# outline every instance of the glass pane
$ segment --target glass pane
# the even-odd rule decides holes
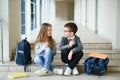
[[[36,28],[36,15],[34,14],[32,14],[31,21],[31,30],[32,30]]]
[[[30,1],[36,3],[36,0],[32,0]]]
[[[21,23],[22,25],[25,24],[25,13],[21,13]]]
[[[36,27],[36,13],[34,19],[35,29]]]
[[[33,23],[34,18],[34,14],[31,14],[31,23]]]
[[[25,1],[23,0],[21,0],[21,12],[25,12]]]
[[[40,0],[40,5],[42,5],[42,0]]]
[[[31,23],[31,30],[35,29],[34,28],[33,23]]]
[[[31,13],[33,13],[33,4],[31,2]]]
[[[34,28],[36,28],[36,23],[34,23]]]
[[[36,3],[36,0],[33,0],[34,3]]]
[[[25,34],[25,25],[24,25],[22,26],[21,27],[21,34]]]
[[[35,29],[36,27],[36,0],[31,0],[31,30]]]
[[[36,5],[34,5],[34,13],[36,13]]]

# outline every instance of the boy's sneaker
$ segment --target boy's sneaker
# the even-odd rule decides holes
[[[56,68],[52,71],[56,74],[61,75],[63,74],[63,69],[59,69]]]
[[[79,73],[77,67],[74,67],[73,71],[72,72],[73,75],[78,75]]]
[[[72,70],[68,67],[67,67],[64,73],[64,75],[68,76],[71,75]]]
[[[42,70],[38,70],[34,72],[35,74],[39,76],[44,76],[45,75],[50,71],[48,69],[44,68],[40,69]]]

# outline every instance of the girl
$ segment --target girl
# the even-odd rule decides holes
[[[39,33],[36,40],[35,51],[36,56],[35,57],[34,61],[38,66],[42,67],[42,69],[35,71],[35,74],[40,76],[45,75],[50,71],[55,73],[56,74],[63,74],[63,69],[58,69],[54,68],[52,64],[51,63],[53,60],[54,56],[56,53],[55,41],[53,40],[52,35],[52,25],[48,23],[43,23],[42,25]]]

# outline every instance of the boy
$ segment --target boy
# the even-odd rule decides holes
[[[76,66],[82,57],[83,55],[83,51],[82,53],[83,46],[81,42],[79,37],[76,35],[75,35],[78,29],[76,24],[71,22],[64,25],[64,36],[62,38],[60,45],[61,54],[61,58],[64,63],[68,64],[68,66],[65,71],[64,74],[64,75],[68,76],[72,74],[71,73],[74,75],[80,74],[79,73]]]

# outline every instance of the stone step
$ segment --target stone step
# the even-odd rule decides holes
[[[10,61],[12,62],[5,62],[5,63],[0,65],[0,72],[24,72],[24,66],[22,66],[15,64],[15,61]],[[108,65],[108,72],[120,72],[120,64],[118,63],[119,61],[120,63],[120,59],[116,64],[119,64],[119,65],[112,65],[110,62]],[[36,65],[33,63],[27,66],[27,72],[33,72],[39,69],[40,69],[40,67]],[[54,60],[52,64],[56,67],[58,68],[62,68],[65,69],[66,68],[66,64],[65,66],[61,61],[57,60]],[[79,70],[83,72],[84,70],[84,65],[82,64],[82,60],[81,60],[79,65],[78,68],[81,69]],[[115,63],[112,61],[111,61],[111,62]]]
[[[88,50],[83,50],[84,54],[83,58],[87,58],[89,53],[94,52],[106,54],[108,55],[108,58],[113,59],[120,59],[120,52],[118,52],[111,50],[99,50],[93,49],[95,50],[91,49],[93,50],[89,49],[90,50],[86,49]],[[57,50],[57,56],[56,54],[55,58],[60,58],[60,50]]]
[[[92,49],[86,49],[88,50],[83,50],[84,54],[83,58],[88,58],[88,54],[91,52],[94,52],[106,54],[108,55],[108,58],[113,59],[120,59],[120,52],[118,52],[111,50],[98,50],[94,49],[90,50]],[[60,53],[60,50],[57,49],[57,53],[54,58],[56,58],[60,59],[61,56],[60,55],[61,51]],[[33,50],[31,55],[33,59],[35,55]],[[13,59],[12,57],[13,61],[15,58],[15,53],[11,54],[13,55]]]
[[[118,52],[111,50],[84,50],[84,52],[83,50],[84,54],[83,58],[80,60],[79,65],[81,66],[79,66],[83,72],[83,69],[84,71],[83,64],[85,59],[88,58],[88,54],[91,52],[95,52],[107,54],[109,59],[110,59],[108,66],[108,71],[111,71],[109,72],[113,71],[117,72],[115,71],[120,71],[120,63],[119,65],[120,61],[120,52]],[[14,61],[12,62],[6,63],[0,66],[0,70],[1,69],[0,71],[5,71],[5,70],[14,71],[23,71],[23,66],[20,66],[16,65]],[[65,67],[63,62],[61,61],[61,57],[60,50],[57,50],[57,53],[54,57],[53,65],[55,65],[55,66],[64,68]],[[29,70],[27,71],[34,71],[40,68],[34,64],[30,65],[29,65],[27,69]],[[34,55],[36,54],[32,54],[32,56],[33,58],[31,59],[34,59]],[[14,69],[14,70],[11,69],[15,68]]]
[[[112,49],[112,44],[108,42],[109,43],[83,43],[84,50],[85,49],[101,49],[104,50],[102,49],[107,50],[105,49],[110,50]],[[60,43],[56,43],[56,48],[59,49],[60,45]],[[34,49],[35,44],[33,43],[31,43],[31,48]]]
[[[108,66],[115,66],[120,67],[120,63],[119,65],[120,61],[120,59],[110,59],[109,62]],[[56,65],[64,65],[64,63],[60,60],[62,59],[54,59],[53,64]],[[79,63],[79,65],[83,65],[83,64],[85,60],[86,59],[82,58]]]

